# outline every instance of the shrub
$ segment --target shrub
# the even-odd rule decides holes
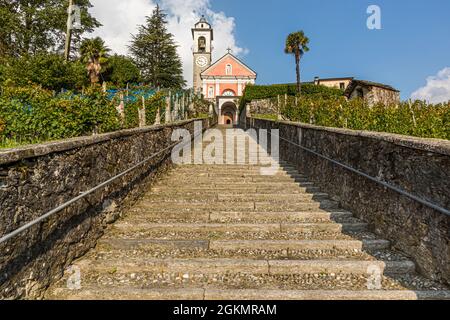
[[[291,99],[288,104],[281,107],[282,115],[289,120],[329,127],[347,128],[357,130],[363,130],[394,133],[429,138],[433,138],[450,139],[450,103],[433,105],[420,101],[415,101],[414,103],[404,102],[394,105],[387,106],[383,104],[379,104],[369,107],[365,101],[358,99],[347,101],[343,98],[302,97],[296,106]]]
[[[86,135],[106,133],[124,128],[133,128],[139,126],[138,109],[142,107],[142,96],[145,97],[146,115],[146,125],[154,125],[159,107],[161,114],[161,122],[164,123],[166,96],[169,92],[161,91],[157,92],[147,87],[137,87],[127,95],[125,91],[112,91],[105,94],[99,86],[90,87],[79,94],[69,91],[57,95],[52,91],[35,85],[24,87],[14,87],[10,86],[4,87],[0,99],[0,147],[11,146]],[[120,104],[120,95],[124,94],[125,116],[123,120],[115,108]],[[181,99],[183,92],[186,101],[192,99],[186,92],[180,91],[172,94],[173,99]]]
[[[245,105],[253,100],[262,99],[268,99],[286,95],[291,96],[297,96],[297,89],[296,84],[275,84],[273,85],[247,85],[244,91],[243,96],[240,102],[240,106],[241,110]],[[302,84],[302,96],[309,96],[314,95],[314,96],[327,98],[343,96],[343,91],[339,89],[331,88],[325,86],[319,85],[315,85],[310,83]]]
[[[75,95],[70,92],[56,96],[50,91],[36,87],[22,88],[5,88],[0,100],[0,118],[4,124],[0,136],[2,140],[9,139],[21,141],[21,143],[59,139],[91,134],[108,132],[119,129],[120,125],[116,109],[101,91],[95,88],[89,89],[82,95]]]
[[[0,80],[3,86],[26,86],[32,84],[38,85],[50,90],[61,91],[61,89],[71,90],[80,89],[87,84],[88,79],[85,67],[81,62],[67,62],[60,55],[43,53],[32,56],[27,56],[17,59],[6,59],[1,62],[0,73]]]

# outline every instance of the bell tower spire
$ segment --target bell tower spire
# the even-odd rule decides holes
[[[202,87],[201,73],[208,68],[211,64],[212,56],[212,52],[213,30],[211,26],[203,15],[202,15],[201,19],[197,22],[192,30],[193,42],[194,40],[193,49],[193,86],[195,92],[201,92],[203,88]]]

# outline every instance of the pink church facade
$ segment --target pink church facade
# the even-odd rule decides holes
[[[257,73],[235,56],[229,52],[212,64],[210,61],[212,47],[211,42],[213,38],[213,30],[207,21],[203,17],[192,30],[194,41],[194,90],[202,93],[205,98],[215,104],[215,108],[219,118],[219,124],[224,125],[237,125],[239,120],[239,115],[238,102],[248,84],[255,84]]]

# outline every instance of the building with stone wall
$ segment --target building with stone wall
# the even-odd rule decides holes
[[[333,78],[326,78],[322,79],[318,77],[315,77],[314,82],[315,85],[322,85],[327,87],[340,89],[342,90],[346,90],[354,78],[353,77]]]
[[[400,103],[400,91],[388,85],[367,81],[353,79],[349,85],[346,89],[344,94],[349,100],[357,98],[361,98],[365,100],[370,106],[374,105],[378,103],[382,103],[386,105],[395,104]]]

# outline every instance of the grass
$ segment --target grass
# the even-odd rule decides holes
[[[278,116],[273,114],[252,114],[253,119],[254,118],[266,120],[271,120],[275,121],[278,120]]]
[[[27,145],[42,143],[43,141],[36,139],[32,139],[22,140],[18,139],[2,138],[4,139],[0,139],[0,150],[3,149],[10,149],[19,147]]]

